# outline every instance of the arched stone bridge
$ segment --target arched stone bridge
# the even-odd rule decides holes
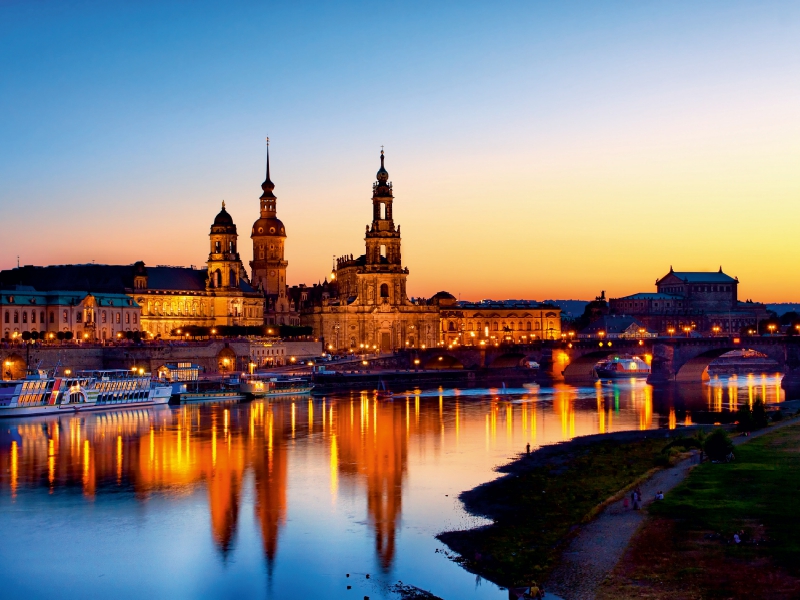
[[[403,351],[399,357],[411,367],[419,360],[419,366],[426,368],[451,368],[486,369],[518,367],[530,360],[540,363],[539,376],[544,379],[562,380],[578,382],[592,379],[595,363],[610,355],[621,354],[649,355],[652,360],[652,372],[648,381],[652,383],[671,382],[698,382],[707,377],[707,367],[715,359],[729,351],[746,349],[755,350],[774,360],[785,374],[784,385],[800,385],[800,337],[729,337],[699,338],[673,338],[621,339],[604,341],[601,346],[599,340],[580,340],[569,343],[545,341],[529,345],[511,345],[485,348],[461,347],[452,349],[440,348]]]

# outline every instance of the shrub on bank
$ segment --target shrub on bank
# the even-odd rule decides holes
[[[702,449],[702,442],[696,437],[678,437],[673,440],[662,449],[662,453],[666,453],[675,447],[679,451],[687,451],[691,449]]]
[[[723,461],[733,451],[733,444],[727,432],[722,429],[715,429],[706,439],[704,445],[704,450],[710,460]]]
[[[768,426],[768,418],[765,406],[763,401],[760,399],[754,403],[752,413],[753,424],[755,429],[761,429]]]
[[[779,409],[772,414],[771,418],[773,422],[783,421],[784,417],[783,413]]]

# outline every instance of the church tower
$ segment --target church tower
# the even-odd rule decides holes
[[[269,143],[267,138],[266,178],[261,187],[263,192],[260,198],[260,218],[253,224],[251,236],[253,244],[253,259],[250,264],[252,273],[252,285],[267,296],[276,296],[280,298],[285,298],[286,292],[286,271],[288,263],[284,258],[284,253],[286,234],[284,225],[277,217],[277,199],[273,192],[275,186],[270,178]]]
[[[401,243],[399,226],[395,228],[392,212],[392,204],[393,200],[392,183],[388,181],[389,175],[384,166],[384,153],[381,149],[380,161],[381,166],[376,175],[377,181],[373,183],[373,219],[371,227],[367,226],[365,241],[366,245],[366,264],[369,270],[376,269],[385,272],[402,272],[401,259]]]
[[[208,267],[208,281],[207,285],[209,289],[238,289],[242,275],[242,267],[237,247],[237,230],[232,218],[226,210],[224,200],[221,210],[215,218],[210,231],[210,252],[207,263]]]

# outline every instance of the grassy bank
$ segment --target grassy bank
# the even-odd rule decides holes
[[[513,463],[505,469],[509,475],[462,494],[461,498],[469,512],[493,519],[494,524],[479,529],[442,533],[439,538],[460,555],[459,562],[467,569],[501,585],[520,585],[533,580],[542,581],[558,556],[559,545],[582,520],[600,504],[653,469],[656,458],[667,442],[664,432],[652,432],[646,439],[643,434],[620,435],[617,439],[599,436],[589,442],[578,440],[574,443],[549,448]]]
[[[662,502],[651,506],[652,518],[637,534],[623,559],[601,589],[600,598],[800,598],[800,522],[796,517],[797,494],[800,489],[800,423],[770,433],[736,448],[736,460],[729,464],[704,464],[693,470],[687,479]],[[733,535],[740,534],[741,543],[735,543]]]

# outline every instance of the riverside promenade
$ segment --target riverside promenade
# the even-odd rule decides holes
[[[619,562],[634,535],[648,518],[647,508],[653,501],[658,490],[667,493],[684,480],[694,466],[699,465],[699,453],[695,450],[691,456],[672,467],[659,471],[640,485],[643,501],[640,511],[625,508],[623,498],[610,504],[592,521],[582,527],[567,546],[562,554],[560,563],[548,578],[545,588],[565,600],[594,600],[599,586]],[[800,418],[796,416],[746,436],[733,437],[734,446],[738,446],[761,436],[798,422]],[[800,408],[800,401],[790,401],[780,404],[781,408],[794,411]]]

